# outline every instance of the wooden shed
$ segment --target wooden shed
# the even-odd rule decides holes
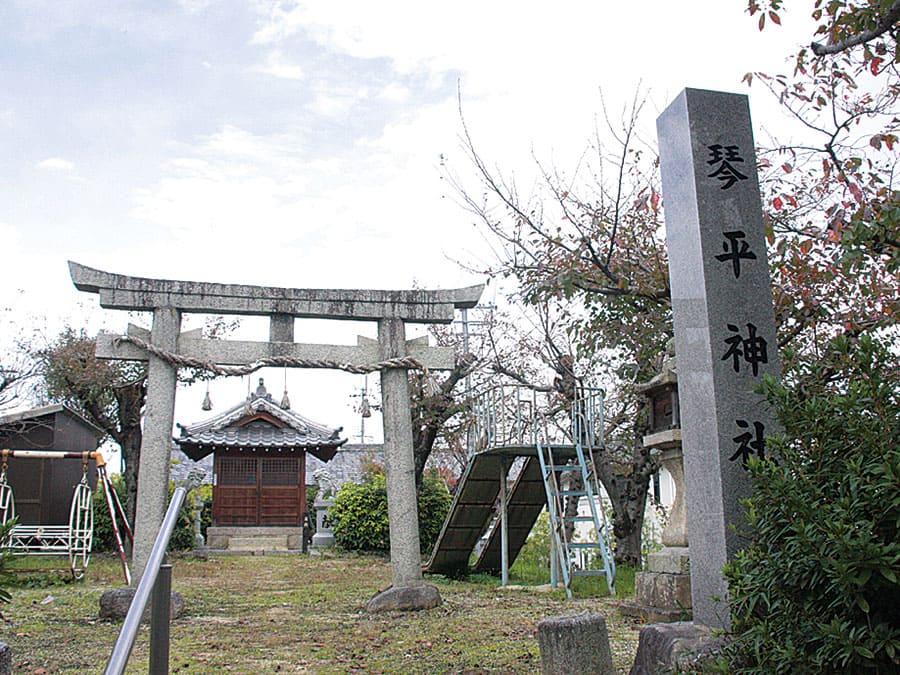
[[[83,463],[71,459],[59,460],[24,458],[15,458],[8,461],[7,478],[13,490],[19,523],[23,525],[63,525],[69,523],[69,511],[73,492],[83,475]],[[64,452],[87,452],[96,450],[106,434],[99,428],[65,405],[51,405],[0,416],[0,447],[16,450],[44,450]],[[88,464],[87,474],[92,489],[96,487],[96,473],[93,461]]]

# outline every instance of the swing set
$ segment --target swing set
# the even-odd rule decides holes
[[[82,579],[90,561],[94,529],[93,495],[88,480],[88,465],[92,459],[95,464],[98,478],[103,490],[116,546],[126,583],[130,585],[131,577],[124,548],[122,532],[133,545],[133,534],[120,501],[107,474],[105,461],[100,451],[84,452],[66,452],[1,449],[0,454],[0,524],[4,524],[16,517],[15,502],[12,487],[7,480],[9,460],[16,458],[63,460],[81,460],[83,471],[81,480],[75,487],[71,502],[68,525],[14,525],[6,541],[0,543],[15,556],[67,556],[70,570],[74,579]]]

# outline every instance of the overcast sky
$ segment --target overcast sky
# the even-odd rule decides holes
[[[489,163],[528,174],[531,151],[564,167],[576,158],[591,135],[602,91],[613,109],[630,100],[638,83],[650,90],[654,105],[649,122],[685,86],[745,92],[741,77],[749,70],[786,71],[785,57],[812,32],[805,11],[785,12],[782,29],[759,32],[741,0],[609,2],[306,2],[250,0],[163,0],[94,2],[87,0],[4,0],[0,14],[0,309],[0,344],[37,324],[52,332],[63,322],[121,330],[129,319],[124,313],[97,309],[96,297],[75,292],[64,264],[68,258],[100,269],[142,276],[304,287],[449,287],[478,283],[452,261],[486,256],[469,216],[455,204],[441,176],[441,156],[463,177],[468,171],[459,146],[458,86],[469,130]],[[294,371],[289,380],[294,408],[324,422],[359,430],[346,398],[360,377]],[[352,342],[359,331],[375,336],[373,326],[299,323],[297,340]],[[755,126],[777,124],[774,106],[762,89],[749,91]],[[197,421],[202,389],[179,395],[178,421]],[[236,400],[247,383],[213,384],[216,411]],[[261,339],[266,331],[259,321],[242,332]]]

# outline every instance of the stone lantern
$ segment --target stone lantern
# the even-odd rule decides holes
[[[312,536],[311,548],[317,551],[323,549],[333,547],[335,543],[335,538],[327,519],[327,514],[328,510],[334,503],[332,499],[317,498],[314,503],[314,507],[316,511],[316,533]]]
[[[635,575],[635,599],[620,606],[623,613],[653,622],[687,620],[691,618],[691,589],[684,488],[684,479],[676,364],[671,348],[661,371],[648,382],[638,385],[637,390],[647,398],[649,406],[650,431],[643,439],[643,445],[658,455],[661,464],[672,477],[675,493],[668,520],[661,536],[664,549],[648,555],[647,570]]]

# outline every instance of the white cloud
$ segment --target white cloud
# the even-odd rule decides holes
[[[307,108],[318,115],[325,117],[340,117],[349,113],[356,101],[355,97],[348,95],[334,95],[323,92],[318,92],[312,102],[308,104]]]
[[[74,170],[74,165],[71,161],[58,157],[52,157],[39,161],[35,166],[40,169],[54,171],[62,171],[66,172]]]
[[[178,0],[178,4],[189,14],[196,14],[201,12],[210,6],[214,0]]]
[[[410,97],[411,92],[409,88],[396,82],[392,82],[386,86],[379,92],[378,97],[387,101],[399,103],[406,102]]]
[[[268,53],[264,64],[256,66],[251,70],[264,74],[281,79],[299,80],[304,78],[304,72],[301,66],[287,62],[280,50],[273,50]]]

